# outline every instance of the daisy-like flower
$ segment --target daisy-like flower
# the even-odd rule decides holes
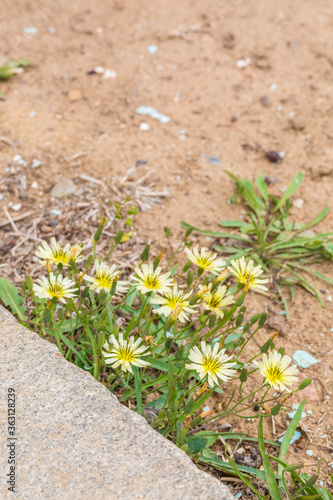
[[[106,342],[103,347],[103,354],[106,359],[105,364],[111,364],[113,369],[121,365],[121,370],[125,372],[128,371],[133,373],[131,365],[142,367],[149,366],[150,363],[141,359],[141,356],[147,356],[150,352],[146,346],[140,346],[142,339],[138,338],[134,343],[134,336],[124,341],[122,332],[121,334],[120,332],[118,342],[113,334],[111,337],[111,345]]]
[[[195,246],[192,251],[186,247],[185,249],[188,259],[199,267],[200,269],[209,271],[215,275],[219,274],[226,265],[222,258],[216,258],[217,254],[209,251],[205,248],[201,248],[201,252],[200,253],[197,246]]]
[[[53,298],[57,298],[60,302],[65,303],[65,298],[75,298],[77,290],[76,284],[71,280],[61,275],[56,276],[51,272],[49,275],[49,279],[43,277],[37,280],[38,285],[36,284],[33,285],[33,290],[36,296],[42,299],[52,300]]]
[[[140,269],[138,266],[135,270],[136,276],[132,277],[134,281],[137,281],[136,287],[142,294],[148,293],[152,291],[162,293],[169,292],[171,287],[173,283],[173,279],[169,278],[170,272],[161,275],[161,267],[157,267],[154,271],[152,262],[149,264],[143,264]]]
[[[41,263],[45,264],[47,260],[52,263],[56,264],[56,265],[60,263],[67,267],[72,259],[75,262],[79,262],[85,259],[81,254],[82,249],[80,246],[76,245],[71,248],[70,244],[68,243],[63,247],[57,243],[56,239],[53,236],[51,239],[51,245],[50,247],[46,241],[42,241],[41,245],[38,246],[38,250],[34,254],[41,259]]]
[[[204,305],[204,309],[209,310],[221,318],[223,318],[224,315],[221,309],[233,303],[234,303],[234,298],[231,294],[227,294],[227,290],[226,286],[220,286],[213,294],[209,291],[203,295],[203,298],[206,303]]]
[[[189,319],[186,313],[191,314],[196,313],[195,309],[189,307],[189,298],[192,293],[184,294],[178,290],[177,284],[175,284],[172,289],[164,293],[164,296],[157,296],[152,298],[150,302],[152,304],[159,304],[162,306],[155,310],[157,313],[162,314],[167,317],[171,315],[176,315],[181,323],[185,322]]]
[[[201,352],[197,346],[196,346],[191,349],[189,355],[189,359],[194,362],[185,367],[190,370],[196,370],[198,373],[201,380],[208,376],[208,382],[211,387],[218,384],[218,378],[225,382],[237,372],[230,368],[237,363],[229,360],[233,358],[225,354],[225,349],[219,350],[219,346],[216,342],[212,350],[211,346],[204,341],[201,341]]]
[[[129,283],[125,281],[119,281],[120,272],[116,270],[116,265],[109,266],[104,262],[100,262],[97,260],[95,260],[95,277],[87,276],[82,277],[87,281],[90,282],[90,288],[94,291],[98,293],[103,290],[109,293],[115,279],[117,283],[116,288],[116,293],[126,293]]]
[[[239,282],[245,284],[245,292],[250,288],[254,290],[267,291],[267,287],[262,285],[269,282],[269,278],[261,279],[257,278],[264,272],[259,264],[255,268],[253,260],[246,262],[244,257],[242,257],[236,261],[232,260],[231,263],[231,267],[229,267],[229,271],[234,275],[235,275]]]
[[[295,375],[299,372],[295,365],[288,367],[291,362],[291,358],[287,355],[283,355],[277,351],[270,351],[268,357],[264,353],[262,362],[254,361],[252,362],[257,365],[262,376],[265,377],[265,383],[268,383],[277,390],[292,392],[285,386],[289,385],[299,380]]]

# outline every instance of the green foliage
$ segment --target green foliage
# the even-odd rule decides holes
[[[33,63],[27,59],[23,58],[19,58],[21,59],[11,61],[0,66],[0,81],[3,80],[3,81],[7,80],[11,78],[18,72],[17,68],[31,66],[33,65]],[[1,90],[0,93],[0,100],[5,100],[5,95]]]
[[[304,174],[298,173],[280,199],[268,192],[264,174],[260,174],[256,179],[254,184],[248,180],[239,179],[229,172],[226,172],[236,183],[236,193],[230,197],[230,202],[246,204],[248,210],[247,217],[242,220],[221,221],[220,225],[224,228],[232,228],[237,233],[204,231],[194,227],[195,230],[205,235],[226,240],[225,244],[216,246],[216,250],[228,255],[227,264],[233,259],[238,259],[243,256],[252,259],[270,274],[273,288],[282,301],[288,317],[288,302],[294,298],[295,293],[294,286],[300,286],[316,297],[323,307],[319,292],[308,277],[314,276],[332,285],[333,279],[315,270],[311,265],[333,259],[333,251],[332,232],[315,234],[311,229],[321,221],[328,213],[330,208],[326,208],[309,223],[303,224],[290,221],[289,214],[292,203],[290,199],[303,180]],[[187,223],[183,222],[183,227],[190,227]],[[286,294],[285,289],[290,291]]]
[[[267,313],[248,314],[246,306],[247,290],[239,277],[230,276],[226,288],[227,300],[218,306],[219,296],[215,296],[214,307],[208,308],[209,301],[221,286],[220,276],[221,268],[212,274],[190,260],[180,267],[172,262],[176,255],[192,245],[187,239],[191,232],[191,227],[165,265],[162,261],[162,252],[156,257],[150,259],[150,248],[147,244],[141,255],[141,263],[134,271],[135,277],[126,276],[129,282],[126,288],[120,277],[120,272],[107,263],[114,250],[123,243],[125,234],[118,226],[119,221],[126,225],[129,216],[136,213],[134,209],[126,207],[128,200],[123,204],[114,204],[116,219],[109,250],[103,258],[97,254],[107,219],[101,219],[95,233],[93,255],[82,255],[72,249],[67,250],[73,257],[63,264],[56,264],[50,255],[47,265],[47,279],[49,284],[60,275],[72,281],[75,292],[61,302],[53,295],[41,295],[30,276],[20,285],[29,309],[22,308],[23,300],[13,285],[5,287],[7,304],[16,307],[16,312],[24,323],[43,337],[56,342],[61,353],[69,361],[87,371],[118,397],[120,401],[145,417],[157,431],[183,449],[195,461],[215,468],[240,479],[253,491],[257,498],[265,499],[258,489],[258,483],[268,490],[273,500],[288,494],[285,472],[289,473],[294,486],[306,484],[300,491],[307,492],[314,489],[313,479],[302,477],[296,481],[296,466],[287,466],[285,460],[290,439],[298,423],[299,409],[291,423],[281,447],[280,459],[275,459],[283,470],[275,474],[271,458],[265,451],[265,445],[277,447],[281,445],[263,438],[262,420],[283,411],[284,400],[308,385],[310,380],[306,380],[290,393],[282,389],[274,396],[267,394],[272,387],[257,373],[258,367],[253,362],[265,352],[274,349],[273,337],[266,340],[261,348],[250,355],[245,347],[264,325],[267,319]],[[229,454],[226,443],[224,453],[226,460],[221,460],[212,448],[221,439],[223,443],[234,440],[257,442],[263,459],[264,470],[238,465]],[[231,432],[217,432],[201,430],[209,425],[234,416],[244,419],[260,419],[258,438]],[[202,367],[212,352],[228,358],[214,359],[210,366],[222,359],[220,369],[233,367],[230,375],[217,382],[193,367],[193,349],[204,353],[203,344],[206,350],[202,358]],[[169,281],[167,293],[145,290],[136,283],[147,267],[146,262],[150,264],[148,272],[150,284],[163,277]],[[208,398],[214,393],[223,394],[223,406],[220,413],[215,415],[206,407]],[[166,299],[176,285],[180,295],[172,304],[170,315],[159,309],[162,303],[155,299]],[[95,270],[104,264],[104,281],[107,277],[106,269],[113,277],[112,283],[103,281]],[[129,355],[131,342],[135,344],[139,354],[135,359]],[[117,351],[117,359],[122,359],[121,365],[115,364],[108,355],[115,356],[117,345],[123,347]],[[3,294],[2,280],[0,284],[0,298],[4,301]],[[260,403],[253,409],[253,396]],[[94,280],[105,284],[97,288]],[[191,310],[181,309],[185,303]],[[205,257],[214,260],[210,252]],[[182,319],[179,311],[187,315]],[[249,390],[249,381],[254,382]],[[167,239],[172,236],[166,231]]]
[[[17,316],[20,320],[24,320],[26,316],[25,314],[26,308],[22,305],[24,301],[22,297],[19,294],[17,288],[6,279],[0,276],[0,298],[3,303],[10,308],[13,314]]]

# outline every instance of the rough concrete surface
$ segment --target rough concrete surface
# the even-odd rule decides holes
[[[55,346],[18,324],[8,311],[0,306],[0,361],[1,469],[0,498],[12,497],[16,500],[79,499],[173,499],[230,500],[234,498],[226,487],[216,479],[198,469],[183,452],[152,429],[142,417],[122,406],[103,385],[96,382],[93,377],[65,360]],[[8,455],[10,450],[8,446],[7,403],[8,387],[16,390],[16,432],[15,451],[18,464],[16,471],[16,495],[8,491],[7,476],[9,472]]]

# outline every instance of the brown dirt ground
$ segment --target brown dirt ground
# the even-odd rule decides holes
[[[170,197],[151,211],[140,215],[136,228],[139,243],[151,238],[155,252],[166,245],[162,227],[170,227],[176,241],[181,235],[181,219],[202,228],[218,230],[218,221],[238,218],[243,207],[227,204],[234,187],[223,170],[251,179],[261,171],[280,180],[272,188],[277,193],[288,184],[297,172],[305,172],[306,178],[296,195],[305,201],[301,209],[293,208],[294,220],[309,221],[331,202],[333,183],[333,131],[332,127],[333,61],[333,9],[328,1],[302,0],[258,3],[253,0],[206,1],[170,1],[63,0],[15,1],[3,0],[0,15],[0,60],[9,60],[24,57],[31,59],[36,66],[0,86],[8,99],[0,103],[1,135],[16,144],[17,150],[0,142],[1,166],[0,203],[13,218],[32,211],[30,216],[16,224],[17,235],[11,225],[0,225],[2,259],[1,273],[18,281],[21,277],[14,245],[38,217],[33,237],[65,236],[69,201],[51,199],[49,190],[64,175],[81,187],[75,201],[87,208],[91,202],[91,186],[82,187],[82,174],[101,180],[105,187],[93,184],[95,198],[115,196],[111,186],[141,159],[148,164],[137,167],[132,175],[136,180],[150,171],[149,180],[155,182],[157,191],[169,190]],[[310,464],[304,470],[314,474],[319,455],[324,460],[320,479],[327,485],[327,467],[333,464],[332,368],[333,340],[332,302],[328,300],[332,290],[322,294],[327,308],[321,309],[316,300],[302,291],[298,291],[286,332],[278,341],[290,353],[301,347],[322,361],[301,373],[301,378],[314,377],[315,394],[308,394],[306,410],[312,411],[302,422],[304,436],[298,448],[293,447],[288,460]],[[251,296],[249,311],[271,309],[279,316],[280,306],[271,299]],[[142,105],[152,106],[170,118],[169,123],[138,115],[135,110]],[[269,163],[254,141],[286,154],[280,164]],[[68,232],[85,238],[93,233],[98,215],[104,215],[102,201],[93,223],[86,220],[87,228]],[[103,79],[100,74],[87,75],[97,65],[116,71],[117,78]],[[255,433],[257,422],[235,421],[234,429]],[[50,224],[49,208],[63,209],[59,224]],[[331,213],[317,228],[328,232],[332,226]],[[23,247],[28,250],[21,263],[28,260],[36,243],[33,239]],[[236,60],[249,57],[252,61],[244,70],[236,67]],[[221,165],[207,164],[204,154],[220,157]],[[286,428],[286,417],[277,417],[277,435]],[[28,165],[19,168],[12,158],[19,153]],[[257,340],[261,345],[273,331],[268,329],[258,335]],[[44,161],[44,166],[33,169],[29,166],[34,158]],[[151,56],[146,47],[158,44],[159,51]],[[24,27],[37,27],[37,34],[24,34]],[[238,118],[232,125],[248,134],[250,139],[229,125],[235,114]],[[79,90],[77,101],[70,100],[72,90]],[[150,130],[140,130],[141,121],[150,124]],[[12,210],[10,203],[23,205],[18,212]],[[269,106],[262,106],[262,96],[268,96]],[[272,428],[267,425],[266,436],[272,437]],[[332,266],[326,264],[325,269],[332,277]],[[0,223],[8,220],[3,212]],[[312,459],[304,453],[313,450]],[[292,401],[300,403],[300,394]]]

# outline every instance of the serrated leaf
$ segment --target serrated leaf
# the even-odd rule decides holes
[[[16,287],[10,282],[6,279],[0,276],[0,298],[4,304],[10,308],[13,314],[17,316],[22,321],[26,319],[25,313],[26,309],[23,305],[24,299],[20,296]]]

